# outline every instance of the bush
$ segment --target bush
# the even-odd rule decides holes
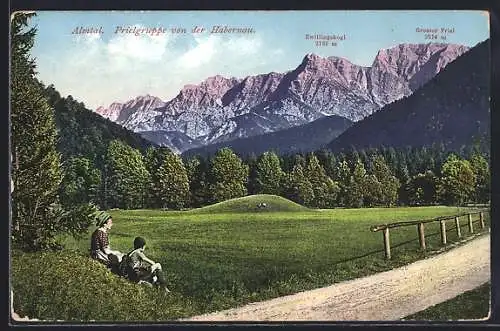
[[[87,321],[114,321],[118,320],[129,321],[149,321],[170,320],[193,314],[186,310],[186,304],[180,304],[181,299],[178,295],[171,293],[167,295],[147,286],[134,284],[112,273],[101,264],[89,258],[70,251],[59,252],[27,253],[13,253],[12,260],[12,288],[14,292],[14,310],[21,316],[27,316],[44,320]]]

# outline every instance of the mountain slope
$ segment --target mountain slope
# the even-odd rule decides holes
[[[226,147],[230,148],[239,155],[248,155],[252,154],[259,155],[266,151],[272,150],[280,154],[287,154],[299,152],[307,152],[317,150],[323,147],[329,142],[350,127],[353,122],[340,116],[333,115],[324,117],[307,124],[283,130],[246,138],[237,139],[229,141],[191,149],[183,153],[183,156],[206,155],[210,155],[214,154],[221,148]]]
[[[490,73],[489,52],[489,40],[481,43],[457,59],[445,68],[429,82],[410,96],[390,104],[363,120],[358,122],[330,143],[329,147],[335,151],[354,147],[358,149],[370,147],[389,146],[397,147],[430,145],[434,143],[443,143],[448,149],[456,149],[465,144],[470,144],[476,139],[488,137],[490,128],[489,91],[489,77]]]
[[[166,131],[160,130],[158,131],[143,131],[138,133],[141,137],[149,141],[153,141],[162,146],[167,146],[175,153],[179,154],[186,150],[190,148],[195,148],[203,145],[202,143],[178,131]]]
[[[106,154],[107,146],[111,140],[118,139],[131,146],[142,151],[151,146],[156,146],[152,142],[143,138],[139,135],[115,123],[96,114],[92,111],[86,108],[82,103],[75,100],[70,96],[63,98],[51,84],[45,89],[45,93],[51,106],[55,108],[55,116],[59,139],[58,142],[58,149],[62,154],[63,159],[75,156],[83,156],[95,162],[96,165],[102,165],[102,157]]]

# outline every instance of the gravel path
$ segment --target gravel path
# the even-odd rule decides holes
[[[238,308],[192,317],[181,321],[346,321],[400,320],[400,319],[452,298],[462,293],[473,289],[490,280],[490,235],[483,235],[463,245],[432,257],[395,269],[370,276],[336,284],[327,287],[303,292],[266,301],[254,303]]]

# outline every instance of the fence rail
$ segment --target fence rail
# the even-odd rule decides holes
[[[489,212],[489,210],[481,210],[473,212],[463,213],[451,216],[443,216],[430,219],[420,220],[416,220],[401,222],[396,222],[372,226],[370,229],[373,232],[383,231],[383,236],[385,255],[386,259],[391,259],[390,234],[389,229],[408,226],[417,226],[417,231],[420,247],[422,250],[426,250],[425,233],[425,224],[435,222],[440,222],[440,230],[441,242],[443,245],[447,245],[446,225],[446,221],[450,220],[454,220],[456,228],[456,232],[459,239],[462,237],[460,221],[460,217],[467,216],[468,220],[468,227],[469,233],[473,233],[474,231],[473,223],[478,221],[481,229],[485,228],[484,219],[484,214]],[[473,215],[479,215],[479,218],[475,220],[472,219]]]

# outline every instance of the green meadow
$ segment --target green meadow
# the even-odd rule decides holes
[[[199,209],[184,211],[142,210],[110,210],[114,225],[110,232],[111,248],[126,252],[131,250],[134,237],[141,236],[147,240],[146,254],[163,265],[172,293],[165,295],[145,286],[132,284],[110,273],[102,266],[88,258],[91,229],[87,235],[79,239],[63,238],[66,249],[55,253],[24,254],[12,252],[12,282],[15,293],[14,303],[16,311],[29,316],[43,319],[115,321],[166,321],[229,308],[323,286],[391,269],[425,257],[442,248],[439,232],[439,223],[430,223],[425,226],[427,250],[420,252],[416,226],[396,228],[390,231],[392,260],[385,260],[382,232],[370,232],[370,226],[392,222],[434,218],[439,216],[459,214],[470,209],[444,206],[420,207],[343,209],[321,210],[308,209],[277,196],[258,195],[228,201]],[[457,242],[454,222],[449,221],[447,225],[448,243]],[[463,237],[468,235],[467,218],[462,216],[461,221]],[[256,207],[261,202],[267,204],[265,208]],[[475,222],[475,232],[479,231],[479,224]],[[485,219],[488,229],[489,217]]]

